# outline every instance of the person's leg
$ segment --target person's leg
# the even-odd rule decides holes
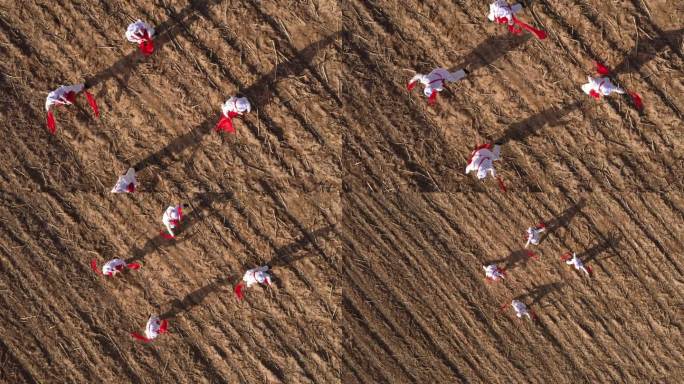
[[[511,5],[511,9],[514,14],[522,10],[523,6],[522,4],[518,3]]]

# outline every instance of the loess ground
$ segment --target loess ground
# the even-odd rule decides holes
[[[684,150],[684,7],[662,0],[532,0],[519,18],[548,31],[546,41],[509,35],[504,27],[484,22],[488,1],[295,1],[165,0],[134,2],[94,1],[0,0],[0,115],[2,122],[0,177],[0,382],[15,383],[184,383],[635,382],[684,382],[683,312]],[[594,59],[612,67],[619,82],[642,96],[646,107],[641,113],[617,95],[597,103],[578,88],[592,74]],[[58,133],[52,137],[45,127],[44,97],[59,84],[89,83],[102,113],[94,120],[84,100],[56,112]],[[436,67],[471,69],[471,75],[442,92],[436,105],[428,107],[422,89],[406,92],[406,82],[416,71],[426,73]],[[508,190],[463,174],[471,148],[486,141],[503,141],[502,160],[495,165]],[[252,100],[253,111],[235,121],[236,135],[213,133],[222,102],[238,92]],[[251,288],[240,303],[231,292],[245,270],[265,263],[273,266],[276,286]],[[139,18],[156,26],[155,54],[145,58],[124,37],[125,26]],[[179,201],[190,205],[176,241],[159,236],[164,208]],[[102,262],[117,257],[141,263],[143,268],[110,280],[90,271],[90,259]],[[128,333],[141,330],[153,312],[170,320],[170,333],[147,345],[133,341]],[[524,229],[542,220],[550,226],[533,261],[523,256]],[[107,192],[128,167],[136,167],[141,185],[136,195],[113,195]],[[540,318],[535,323],[519,320],[499,307],[514,298],[525,301]],[[558,258],[572,249],[593,269],[593,278],[582,277]],[[488,261],[509,268],[506,282],[486,284],[482,267]]]

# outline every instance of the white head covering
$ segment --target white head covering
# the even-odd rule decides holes
[[[522,317],[526,315],[528,315],[528,310],[526,305],[522,302],[518,300],[513,300],[512,302],[512,306],[514,309],[518,317]]]
[[[500,147],[501,146],[495,145],[492,151],[486,148],[481,148],[474,153],[470,162],[466,168],[466,175],[472,171],[477,170],[477,175],[478,179],[482,179],[486,178],[488,172],[492,173],[492,176],[495,176],[495,171],[493,165],[493,161],[499,159]]]
[[[126,174],[122,176],[120,176],[111,192],[112,193],[128,193],[128,185],[133,184],[137,189],[138,184],[136,180],[136,174],[134,168],[129,168]]]
[[[145,334],[145,336],[149,339],[155,339],[159,334],[159,330],[161,325],[161,321],[159,317],[156,315],[152,315],[149,319],[146,325]]]
[[[151,38],[154,36],[155,32],[154,28],[150,25],[138,19],[137,21],[128,25],[125,35],[128,41],[135,43],[140,43],[142,40],[141,36],[143,31],[147,31],[149,37]]]
[[[589,94],[593,90],[597,92],[603,96],[606,96],[614,92],[621,94],[626,92],[620,87],[616,85],[607,77],[599,77],[595,78],[587,77],[588,83],[582,85],[581,87],[585,94]]]
[[[459,80],[466,76],[466,72],[462,69],[452,73],[443,68],[436,68],[427,75],[417,74],[411,79],[409,83],[413,83],[417,81],[424,85],[424,92],[425,96],[430,97],[433,92],[441,92],[444,88],[444,82],[454,82]]]
[[[237,97],[233,96],[226,101],[222,106],[222,111],[225,116],[228,116],[230,112],[234,112],[240,114],[251,111],[251,105],[249,101],[246,97]]]
[[[48,112],[52,106],[56,104],[58,105],[65,104],[72,104],[66,98],[66,94],[70,92],[79,93],[84,89],[84,84],[78,84],[74,85],[66,86],[63,85],[48,94],[45,106]]]
[[[268,266],[262,266],[246,271],[243,276],[243,280],[248,287],[256,283],[262,284],[266,281],[269,285],[271,281],[270,276],[267,272],[269,268]]]
[[[105,263],[102,268],[102,272],[104,275],[108,275],[119,271],[118,267],[124,267],[127,265],[125,261],[121,259],[115,258]]]
[[[505,17],[508,19],[508,24],[513,24],[513,15],[522,9],[522,5],[520,4],[509,5],[507,1],[503,0],[496,0],[495,2],[490,4],[489,9],[488,19],[491,21],[495,21],[496,18]]]

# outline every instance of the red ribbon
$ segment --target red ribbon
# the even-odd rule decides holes
[[[244,291],[243,293],[244,284],[245,283],[241,282],[235,286],[234,291],[235,294],[238,300],[242,300],[244,297]]]
[[[519,20],[514,16],[513,17],[513,22],[520,27],[536,35],[537,38],[541,40],[545,39],[547,36],[546,32],[538,29],[536,29],[529,25]],[[509,30],[511,30],[511,26],[509,26]]]
[[[52,111],[48,111],[47,114],[47,126],[50,133],[54,135],[56,131],[56,125],[54,116]]]
[[[221,119],[219,121],[215,127],[215,131],[219,132],[222,131],[230,133],[235,133],[235,130],[232,123],[232,119],[233,118],[222,115]]]
[[[131,336],[138,340],[145,342],[149,342],[152,340],[138,333],[134,332],[130,334],[132,335]]]
[[[643,103],[641,97],[637,93],[633,92],[629,92],[629,94],[636,108],[640,110],[643,109]]]
[[[595,64],[597,73],[603,75],[609,75],[610,73],[610,71],[607,67],[600,63],[601,62],[596,61]]]
[[[428,104],[430,105],[434,104],[437,98],[437,96],[438,92],[434,91],[432,91],[432,92],[428,98]]]
[[[85,94],[88,102],[96,117],[99,117],[99,109],[94,97],[93,96],[92,94],[86,91],[85,90]]]
[[[98,274],[102,274],[102,273],[97,266],[97,262],[96,259],[92,259],[91,262],[91,268]]]
[[[151,55],[154,51],[154,44],[152,38],[147,34],[149,33],[145,30],[144,29],[142,36],[142,40],[139,44],[139,48],[140,52],[144,55],[147,56]]]
[[[499,187],[502,192],[506,192],[506,188],[501,178],[499,177],[497,177]]]

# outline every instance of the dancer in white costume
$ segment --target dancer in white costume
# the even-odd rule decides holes
[[[164,213],[162,219],[163,223],[166,227],[168,234],[167,238],[174,238],[175,236],[173,231],[180,223],[183,215],[182,210],[183,206],[180,204],[175,206],[169,206]],[[163,232],[162,230],[162,235],[166,235]]]
[[[105,276],[113,276],[127,268],[130,269],[139,269],[142,265],[135,263],[128,264],[122,259],[115,258],[105,263],[102,268],[101,273],[97,266],[97,260],[95,259],[91,260],[91,267],[96,273],[101,274]]]
[[[487,279],[495,282],[501,279],[505,279],[505,270],[500,268],[496,265],[494,264],[490,264],[492,265],[483,266],[484,271],[485,269],[486,279]]]
[[[488,20],[501,24],[507,24],[508,29],[512,34],[517,35],[521,34],[524,29],[534,34],[538,39],[542,40],[546,38],[547,34],[543,31],[535,28],[519,20],[515,16],[516,13],[523,9],[523,5],[518,3],[511,5],[510,6],[506,0],[497,0],[489,5],[489,9]]]
[[[527,243],[525,244],[525,248],[527,248],[530,244],[534,245],[538,245],[540,241],[541,237],[541,233],[545,231],[546,228],[544,223],[540,223],[535,227],[529,227],[527,230]]]
[[[139,340],[146,342],[150,342],[157,338],[161,334],[165,334],[168,330],[168,321],[160,319],[158,315],[152,315],[149,319],[146,325],[145,332],[144,336],[139,334],[135,332],[130,335]]]
[[[247,270],[243,276],[243,281],[238,284],[234,289],[234,291],[238,299],[242,299],[244,295],[242,290],[245,284],[248,288],[255,284],[265,284],[270,286],[272,284],[272,280],[270,274],[266,271],[270,270],[268,265]]]
[[[454,72],[450,72],[443,68],[436,68],[427,75],[417,74],[409,81],[407,87],[410,92],[418,82],[424,85],[424,94],[428,97],[428,101],[431,105],[436,99],[437,93],[443,90],[446,82],[455,82],[464,78],[468,73],[464,68]]]
[[[151,55],[154,50],[153,38],[155,34],[155,29],[150,25],[138,19],[136,22],[130,24],[127,28],[125,35],[128,41],[138,44],[140,52],[144,55]]]
[[[566,262],[566,264],[574,266],[576,270],[584,272],[587,276],[591,276],[591,268],[585,267],[581,259],[577,257],[576,253],[572,253],[568,252],[561,257],[562,260]]]
[[[223,131],[234,134],[235,130],[232,123],[233,118],[240,116],[251,111],[251,105],[248,99],[244,97],[233,96],[226,101],[222,106],[222,114],[221,118],[215,127],[215,131]]]
[[[496,173],[493,165],[493,161],[499,160],[500,149],[499,145],[485,144],[475,148],[471,154],[465,171],[466,175],[472,171],[477,171],[477,175],[478,179],[484,179],[490,173],[492,177],[496,177]]]
[[[138,185],[136,178],[136,173],[134,168],[129,168],[126,174],[120,176],[111,192],[112,193],[131,193],[135,192]]]
[[[52,109],[64,105],[71,105],[75,103],[77,95],[82,92],[84,93],[90,106],[94,113],[95,117],[99,117],[99,109],[93,95],[87,91],[85,84],[78,84],[74,85],[66,86],[63,85],[49,93],[46,99],[45,107],[47,112],[47,126],[51,134],[55,134],[56,130],[56,123]]]

